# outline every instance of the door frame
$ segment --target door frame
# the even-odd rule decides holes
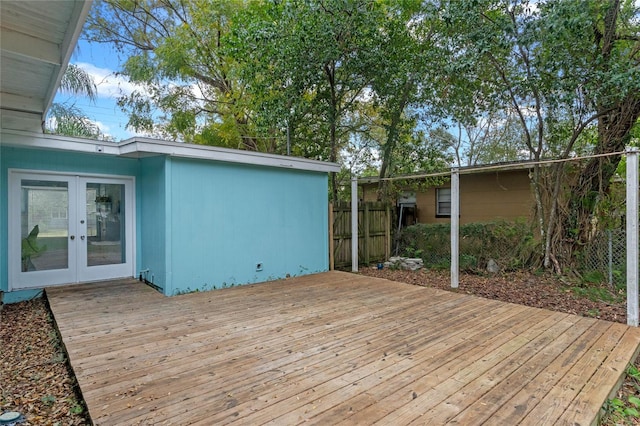
[[[52,286],[73,284],[129,277],[134,277],[136,268],[136,183],[135,176],[67,172],[10,168],[8,172],[8,198],[7,209],[8,239],[7,243],[8,259],[8,291],[42,288]],[[119,276],[92,276],[86,273],[87,267],[81,271],[79,254],[86,253],[86,247],[81,250],[77,244],[74,249],[69,251],[69,264],[67,269],[39,271],[30,271],[34,281],[39,280],[43,283],[39,285],[30,284],[30,280],[22,280],[21,273],[21,217],[20,213],[21,201],[20,181],[25,177],[31,179],[46,179],[75,182],[74,187],[74,193],[69,187],[69,207],[68,216],[70,231],[75,230],[86,233],[86,217],[85,221],[85,229],[80,229],[79,221],[77,216],[79,209],[86,210],[86,205],[79,206],[80,198],[77,194],[86,188],[80,188],[81,183],[93,179],[125,184],[125,196],[129,201],[130,209],[126,207],[130,214],[125,223],[125,240],[130,243],[130,247],[126,247],[126,260],[123,275]],[[105,272],[105,268],[94,266],[96,272],[100,269]],[[75,220],[75,227],[71,228],[71,220]]]

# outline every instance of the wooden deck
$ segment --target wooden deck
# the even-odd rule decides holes
[[[603,402],[619,384],[628,363],[638,354],[640,330],[624,325],[346,273],[332,272],[279,281],[168,298],[133,280],[47,289],[47,296],[93,421],[99,425],[146,424],[322,424],[362,425],[367,424],[548,424],[593,425]]]

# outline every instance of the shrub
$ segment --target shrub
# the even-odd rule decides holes
[[[483,271],[490,259],[494,259],[503,270],[514,270],[530,267],[534,258],[536,247],[531,228],[525,221],[499,221],[487,223],[473,223],[461,225],[459,242],[460,250],[460,269],[468,271]],[[401,255],[421,257],[427,267],[439,269],[450,265],[450,224],[417,224],[403,229],[400,234],[398,243]]]

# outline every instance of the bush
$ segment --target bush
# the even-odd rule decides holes
[[[471,223],[460,226],[460,269],[467,271],[483,271],[490,259],[494,259],[503,270],[515,270],[530,267],[534,258],[536,246],[530,226],[524,221],[499,221],[488,223]],[[438,269],[450,267],[450,224],[417,224],[403,229],[399,237],[399,247],[401,255],[422,258],[426,267]]]

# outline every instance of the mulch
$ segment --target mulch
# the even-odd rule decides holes
[[[387,268],[380,270],[374,267],[365,267],[360,270],[361,274],[395,281],[476,295],[481,297],[573,314],[622,323],[626,323],[626,302],[623,296],[606,289],[600,289],[608,293],[613,301],[592,300],[587,297],[576,294],[576,285],[566,282],[552,274],[545,273],[538,275],[528,272],[513,272],[494,275],[460,274],[458,289],[451,289],[448,271],[421,270],[415,271],[396,270]]]
[[[2,367],[0,374],[0,413],[15,411],[22,413],[24,420],[20,425],[85,425],[90,423],[85,416],[84,403],[77,393],[75,378],[68,368],[66,355],[54,326],[51,314],[45,300],[41,298],[15,304],[4,305],[0,314],[0,363]]]

